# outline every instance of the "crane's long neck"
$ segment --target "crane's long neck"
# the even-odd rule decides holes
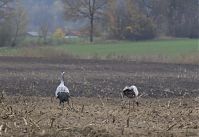
[[[61,78],[61,83],[64,84],[64,75],[62,73]]]

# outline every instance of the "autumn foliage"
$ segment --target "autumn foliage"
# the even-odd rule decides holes
[[[57,28],[53,34],[54,38],[60,39],[64,38],[65,34],[63,30],[61,28]]]

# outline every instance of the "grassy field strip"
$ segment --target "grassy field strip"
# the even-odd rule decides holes
[[[154,41],[134,42],[127,42],[123,41],[115,43],[101,44],[91,44],[87,45],[85,44],[67,45],[63,45],[56,48],[60,48],[74,54],[81,55],[88,55],[95,54],[103,56],[106,56],[110,54],[119,55],[152,55],[156,54],[159,55],[159,54],[163,55],[174,56],[184,54],[188,54],[198,52],[198,40],[192,40],[185,39],[181,40],[174,40]]]
[[[123,41],[100,43],[71,43],[63,45],[51,46],[41,46],[29,47],[7,48],[0,48],[0,56],[17,56],[40,57],[67,57],[88,58],[111,59],[120,59],[141,60],[150,61],[150,60],[154,61],[161,60],[164,62],[169,62],[173,60],[186,60],[186,62],[190,60],[194,60],[190,62],[195,62],[195,60],[199,55],[198,56],[199,50],[199,39],[176,39],[174,40],[167,40],[145,41],[132,42],[128,41]]]

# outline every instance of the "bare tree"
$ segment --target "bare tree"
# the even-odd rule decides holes
[[[89,19],[90,25],[90,42],[93,42],[94,23],[94,20],[98,18],[103,14],[103,10],[105,7],[107,3],[107,0],[63,0],[65,9],[65,12],[67,17],[78,18],[85,18]]]
[[[11,13],[7,11],[10,10],[7,8],[11,8],[7,5],[12,2],[14,1],[12,0],[0,0],[0,20],[8,16],[7,15],[6,13]]]
[[[21,7],[21,3],[18,1],[16,4],[15,12],[13,14],[13,27],[15,31],[13,35],[13,39],[11,45],[12,47],[16,46],[17,39],[19,35],[24,34],[26,29],[27,23],[27,16],[25,11],[23,7]]]
[[[13,0],[0,0],[0,46],[6,46],[10,45],[10,44],[12,40],[13,29],[12,28],[12,17],[13,9],[12,4]]]
[[[49,30],[49,23],[47,22],[42,22],[40,25],[39,31],[40,30],[39,32],[42,37],[44,41],[45,44],[47,42],[47,38]]]
[[[0,0],[0,8],[1,8],[7,5],[11,0]]]
[[[35,18],[36,22],[37,26],[38,26],[40,38],[42,38],[43,42],[46,43],[47,41],[47,37],[49,33],[49,31],[53,31],[49,29],[53,28],[52,27],[54,22],[54,19],[51,11],[47,9],[49,8],[48,7],[47,5],[43,5],[36,13],[36,15],[39,15]]]

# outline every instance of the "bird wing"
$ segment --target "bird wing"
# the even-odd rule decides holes
[[[58,95],[56,95],[60,92],[64,92],[69,93],[69,89],[65,86],[61,85],[59,85],[56,90],[55,94],[56,98]]]
[[[138,96],[139,93],[137,87],[133,85],[129,87],[130,89],[134,91],[136,97],[137,96]]]
[[[122,90],[124,91],[130,88],[128,86],[124,86],[126,87]]]
[[[123,95],[129,98],[134,98],[136,96],[134,91],[129,89],[127,89],[123,91]]]

